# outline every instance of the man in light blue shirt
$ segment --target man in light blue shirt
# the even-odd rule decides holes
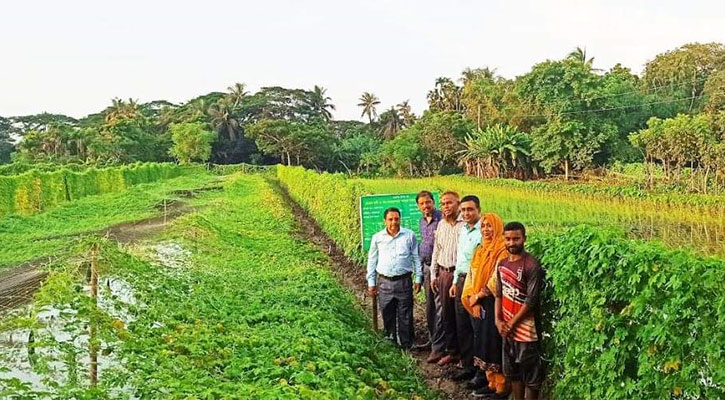
[[[371,296],[379,295],[379,300],[383,322],[384,333],[386,337],[397,342],[403,348],[409,349],[412,345],[414,338],[413,311],[413,292],[419,293],[423,279],[423,273],[419,255],[417,238],[411,230],[400,227],[400,211],[396,208],[388,208],[384,213],[385,229],[373,235],[368,256],[367,272],[368,292]],[[412,278],[413,271],[415,275],[415,284]]]
[[[460,206],[461,215],[465,223],[460,228],[458,239],[456,264],[454,272],[453,283],[450,289],[449,296],[455,298],[456,332],[459,349],[459,355],[464,369],[461,373],[453,377],[454,380],[465,380],[477,378],[470,382],[472,388],[488,384],[484,374],[476,375],[476,369],[473,364],[473,325],[470,316],[461,302],[461,294],[476,247],[480,244],[482,236],[480,228],[481,224],[480,218],[481,212],[480,201],[477,196],[469,195],[462,198]]]

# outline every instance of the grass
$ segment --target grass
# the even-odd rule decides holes
[[[159,207],[165,199],[170,200],[179,197],[172,193],[177,190],[200,188],[222,178],[205,173],[200,173],[167,180],[134,186],[124,191],[95,196],[86,197],[60,206],[45,213],[29,215],[10,214],[0,217],[0,269],[27,261],[51,256],[63,251],[71,240],[68,236],[93,232],[112,225],[151,217],[159,214]],[[198,199],[185,199],[183,200],[196,205],[203,203],[203,197]]]

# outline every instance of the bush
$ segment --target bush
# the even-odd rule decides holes
[[[604,398],[610,399],[667,398],[683,393],[687,398],[725,398],[725,355],[722,351],[725,333],[725,260],[699,257],[685,251],[669,250],[657,243],[628,240],[615,233],[581,225],[562,233],[535,236],[528,249],[540,259],[546,270],[549,284],[544,305],[550,324],[547,347],[552,363],[549,376],[553,397],[559,399]]]
[[[48,172],[37,170],[30,170],[13,176],[0,176],[0,215],[11,213],[31,214],[47,210],[65,202],[96,194],[116,192],[137,184],[151,182],[171,178],[202,170],[202,166],[182,166],[166,163],[140,163],[118,167],[112,167],[100,169],[93,167],[78,172],[63,168]]]
[[[290,167],[277,165],[277,175],[280,181],[287,189],[291,197],[316,219],[322,228],[344,251],[346,255],[355,260],[361,261],[365,258],[361,248],[360,230],[358,204],[358,198],[365,193],[363,186],[359,184],[348,182],[342,174],[319,173],[299,167]]]

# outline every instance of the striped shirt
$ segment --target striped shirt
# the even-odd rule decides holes
[[[457,247],[460,227],[465,223],[459,214],[454,224],[445,219],[441,219],[435,232],[434,245],[431,264],[431,280],[436,279],[437,273],[436,266],[450,268],[455,267],[457,255]]]
[[[542,281],[542,270],[537,260],[528,253],[524,252],[521,259],[514,261],[506,259],[500,261],[496,272],[497,282],[497,290],[496,297],[501,298],[502,313],[503,321],[510,321],[525,304],[533,310],[537,307]],[[513,330],[513,339],[518,342],[538,342],[538,335],[533,311],[528,316],[520,320]]]

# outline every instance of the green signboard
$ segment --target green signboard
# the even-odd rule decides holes
[[[401,210],[401,226],[410,229],[420,238],[419,223],[422,214],[418,208],[415,200],[417,193],[409,193],[407,194],[393,194],[362,196],[360,199],[360,208],[361,230],[363,246],[364,251],[368,252],[370,245],[371,239],[374,234],[385,228],[383,220],[383,214],[386,209],[391,207],[395,207]],[[437,207],[439,203],[439,198],[438,193],[433,193],[434,203]]]

